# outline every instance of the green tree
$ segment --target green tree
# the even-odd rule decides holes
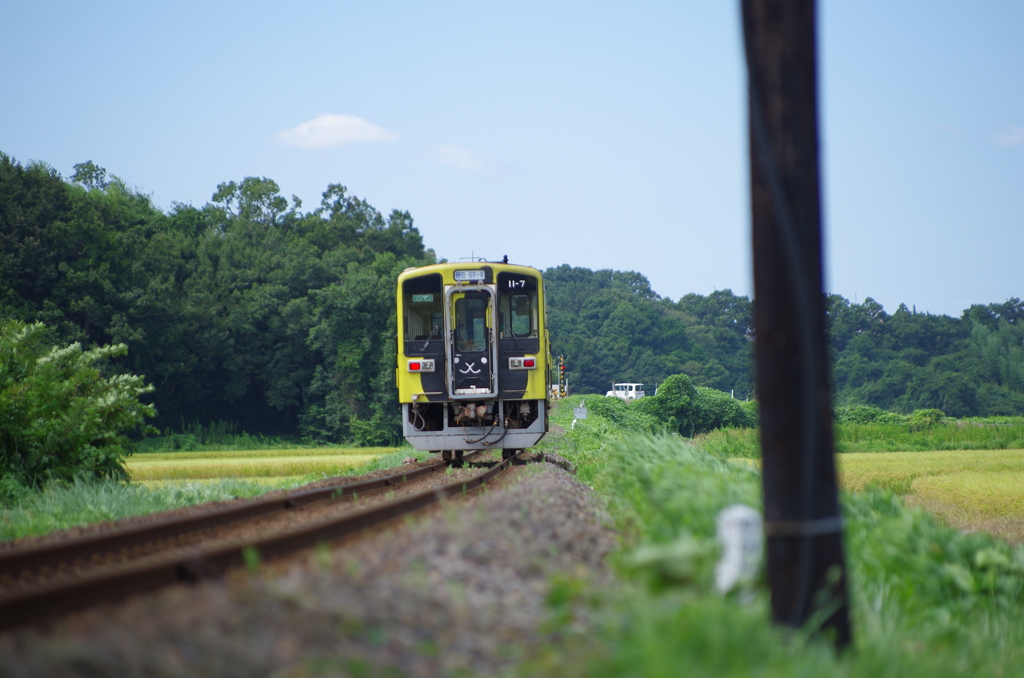
[[[78,343],[62,348],[49,346],[43,323],[25,324],[15,320],[0,324],[0,474],[8,487],[12,482],[35,488],[50,480],[66,480],[83,473],[106,478],[126,479],[123,460],[127,450],[127,432],[143,427],[144,419],[154,415],[154,407],[139,402],[139,397],[153,390],[141,377],[133,375],[103,376],[104,363],[128,350],[123,344],[100,347],[85,351]]]
[[[83,163],[78,163],[73,166],[75,172],[72,177],[72,181],[79,183],[91,190],[96,189],[102,190],[106,188],[109,183],[106,180],[107,173],[105,169],[96,165],[91,160]]]

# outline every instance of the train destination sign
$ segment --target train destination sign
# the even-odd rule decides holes
[[[454,271],[454,279],[457,281],[482,281],[486,279],[486,274],[484,270],[458,270]]]

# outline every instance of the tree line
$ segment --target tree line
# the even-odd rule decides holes
[[[408,212],[395,210],[386,216],[336,183],[327,187],[318,206],[305,210],[297,197],[285,198],[274,180],[253,177],[222,183],[202,207],[176,203],[162,211],[146,196],[91,162],[81,163],[67,181],[44,163],[22,164],[0,153],[0,319],[45,323],[45,339],[53,346],[126,344],[128,355],[114,357],[104,370],[142,375],[154,391],[144,397],[156,407],[155,427],[176,431],[197,423],[232,422],[246,432],[373,444],[398,440],[400,430],[394,383],[395,279],[402,269],[436,262]],[[725,290],[673,300],[659,296],[641,273],[561,266],[544,271],[553,352],[567,357],[570,384],[576,393],[605,393],[613,381],[639,381],[655,386],[675,374],[686,374],[694,386],[717,389],[744,399],[755,397],[752,370],[752,300]],[[861,403],[902,411],[937,407],[952,416],[1024,413],[1024,307],[1018,299],[969,309],[959,318],[913,313],[902,306],[890,316],[870,298],[860,305],[833,294],[827,301],[837,403]]]
[[[641,273],[575,268],[565,265],[545,271],[553,351],[567,356],[569,381],[576,393],[605,393],[615,381],[639,381],[653,387],[676,373],[688,375],[694,385],[735,393],[736,398],[755,398],[752,359],[754,333],[752,300],[723,289],[707,295],[688,294],[676,301],[658,296]],[[872,298],[856,303],[834,293],[826,297],[828,344],[833,367],[833,388],[837,406],[867,405],[903,413],[935,408],[956,417],[1024,414],[1024,302],[1015,297],[1001,303],[971,305],[959,318],[912,311],[902,304],[890,315]]]

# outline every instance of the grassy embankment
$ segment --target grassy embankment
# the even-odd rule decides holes
[[[0,540],[6,540],[201,503],[258,496],[275,489],[293,487],[336,475],[356,475],[401,464],[407,456],[422,456],[410,448],[295,448],[287,449],[157,452],[129,456],[127,466],[133,482],[125,483],[79,479],[70,484],[53,484],[42,492],[28,497],[16,507],[0,508]]]
[[[654,437],[630,432],[627,418],[614,422],[594,414],[572,427],[572,397],[551,418],[562,429],[544,442],[578,465],[579,477],[603,496],[624,539],[617,560],[618,585],[599,587],[581,576],[554,582],[549,597],[553,627],[561,631],[560,641],[522,669],[524,675],[575,676],[887,676],[918,677],[1024,675],[1024,620],[1018,612],[1024,601],[1024,550],[984,533],[967,534],[943,525],[923,510],[906,507],[892,491],[876,487],[842,494],[856,649],[837,658],[826,644],[801,633],[788,634],[770,625],[765,585],[758,581],[748,596],[720,596],[710,585],[717,549],[713,536],[715,516],[721,508],[738,501],[760,508],[760,477],[754,465],[734,463],[698,449],[677,436]],[[574,620],[582,615],[596,623],[597,628],[577,633]]]

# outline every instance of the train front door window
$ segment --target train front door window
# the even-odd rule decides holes
[[[492,296],[486,292],[468,292],[454,295],[453,314],[453,330],[452,375],[453,387],[456,394],[471,394],[492,391],[491,338]]]
[[[487,330],[488,300],[484,298],[466,297],[456,301],[455,306],[457,351],[462,352],[484,351],[487,347]]]

